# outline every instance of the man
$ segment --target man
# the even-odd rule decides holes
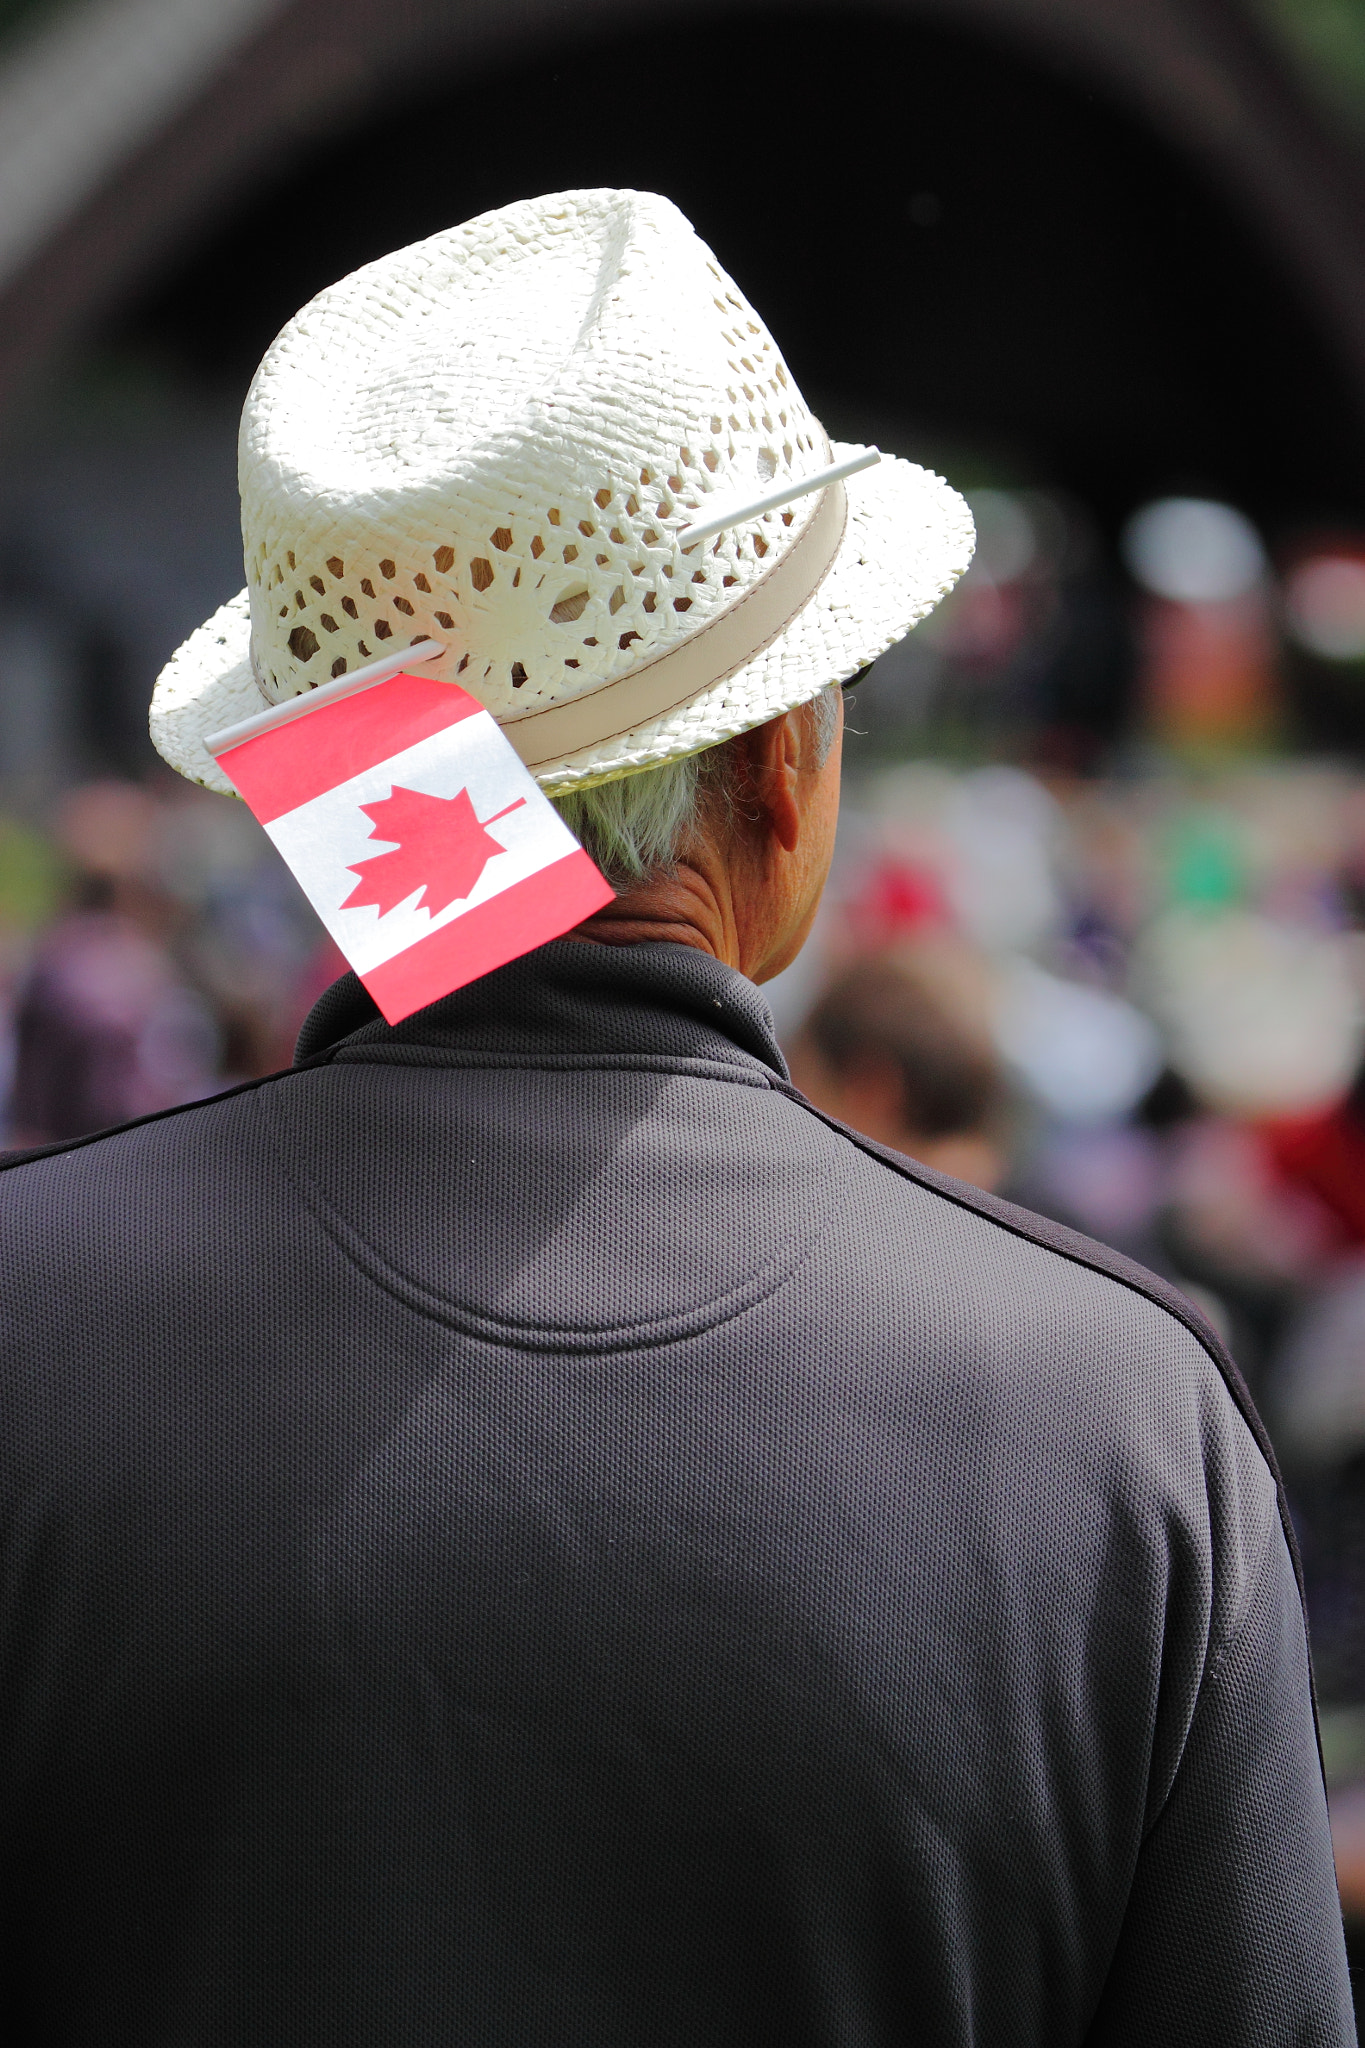
[[[755,984],[790,960],[810,922],[831,853],[840,763],[837,682],[923,611],[966,554],[952,494],[899,464],[729,534],[695,572],[676,536],[701,500],[707,451],[751,482],[826,450],[758,319],[671,207],[648,195],[591,192],[523,203],[371,267],[306,309],[267,356],[243,421],[248,596],[188,645],[159,687],[153,731],[185,770],[212,779],[201,739],[225,713],[302,690],[397,609],[407,631],[448,633],[448,662],[490,704],[619,892],[589,924],[390,1027],[350,976],[317,1004],[289,1074],[13,1165],[1,1175],[5,2021],[15,2043],[563,2044],[1346,2043],[1352,2032],[1298,1596],[1271,1468],[1232,1368],[1186,1303],[1104,1251],[854,1138],[794,1093]]]

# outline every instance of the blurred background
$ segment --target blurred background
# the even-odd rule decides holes
[[[771,991],[796,1076],[817,1099],[880,1139],[1102,1237],[1174,1279],[1230,1338],[1282,1450],[1305,1554],[1343,1898],[1365,1957],[1365,0],[839,0],[838,6],[464,0],[0,0],[0,1143],[42,1144],[177,1103],[285,1064],[305,1010],[343,965],[246,811],[178,782],[151,754],[144,718],[154,674],[178,642],[242,582],[235,490],[235,420],[252,368],[280,324],[318,288],[373,255],[515,197],[574,184],[647,185],[676,199],[763,311],[829,430],[933,464],[971,497],[981,545],[965,583],[853,693],[843,822],[831,892],[810,947]]]

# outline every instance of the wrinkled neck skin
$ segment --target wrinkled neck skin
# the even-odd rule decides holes
[[[825,761],[817,761],[814,719],[804,705],[729,743],[741,755],[740,795],[723,817],[715,810],[703,820],[687,853],[674,870],[626,892],[568,936],[588,942],[611,945],[668,942],[690,945],[762,984],[792,962],[809,932],[829,870],[838,815],[842,723]]]

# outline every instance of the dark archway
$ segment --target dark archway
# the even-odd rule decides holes
[[[524,193],[576,184],[651,185],[677,199],[764,309],[810,393],[856,431],[860,407],[887,436],[899,424],[929,450],[969,447],[1016,471],[1071,487],[1113,521],[1149,492],[1188,487],[1235,497],[1269,524],[1365,511],[1365,430],[1353,381],[1295,277],[1195,158],[1184,155],[1125,106],[1017,46],[972,29],[876,13],[785,9],[775,37],[771,10],[734,12],[697,39],[696,62],[680,61],[677,23],[592,36],[528,61],[513,50],[429,79],[389,107],[310,141],[118,312],[108,338],[152,347],[198,374],[240,389],[274,330],[312,291],[369,256]]]

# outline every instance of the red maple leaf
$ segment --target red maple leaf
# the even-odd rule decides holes
[[[482,824],[476,816],[467,788],[448,800],[395,786],[389,797],[360,807],[375,825],[371,837],[396,842],[392,850],[349,866],[361,879],[341,908],[375,905],[381,917],[407,899],[420,885],[424,891],[417,905],[437,915],[453,901],[468,896],[479,881],[487,862],[506,850],[484,827],[523,805],[522,797]]]

